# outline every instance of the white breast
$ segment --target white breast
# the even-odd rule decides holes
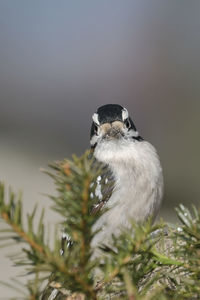
[[[122,141],[116,140],[112,141],[99,143],[96,148],[94,154],[98,160],[109,165],[115,177],[116,183],[115,188],[111,197],[107,203],[109,210],[101,216],[94,226],[94,230],[100,228],[102,229],[94,238],[92,242],[93,247],[95,247],[100,243],[109,243],[112,234],[118,235],[122,226],[129,227],[131,220],[142,221],[151,216],[154,218],[156,216],[160,206],[163,194],[163,181],[162,170],[158,156],[154,147],[149,143],[145,141],[140,142],[136,141],[135,142],[127,140]]]

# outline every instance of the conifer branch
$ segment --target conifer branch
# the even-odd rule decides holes
[[[53,208],[62,218],[62,224],[64,235],[62,246],[62,255],[60,255],[61,242],[59,229],[55,230],[54,243],[53,247],[49,245],[45,228],[43,210],[40,216],[37,228],[34,227],[37,207],[27,217],[27,226],[24,225],[23,207],[21,197],[17,198],[11,190],[7,201],[5,198],[4,185],[0,184],[0,219],[10,227],[0,230],[0,242],[11,240],[15,243],[26,245],[21,251],[20,256],[14,256],[15,263],[26,267],[28,272],[35,274],[35,279],[27,282],[22,288],[26,291],[21,299],[37,300],[92,299],[118,299],[141,300],[198,299],[200,292],[200,251],[200,211],[193,207],[192,211],[181,205],[176,209],[181,225],[173,226],[161,223],[153,226],[150,221],[144,224],[132,224],[132,228],[122,231],[119,237],[112,237],[111,246],[101,245],[100,249],[102,254],[101,259],[92,259],[93,250],[90,243],[96,233],[91,228],[104,211],[94,215],[90,213],[97,199],[90,197],[91,193],[95,195],[92,183],[101,171],[102,165],[95,165],[86,152],[81,158],[74,156],[72,160],[65,160],[51,165],[52,172],[47,172],[54,180],[58,195],[50,197],[53,203]],[[49,276],[49,282],[44,292],[41,288],[41,283]],[[101,275],[100,282],[96,282],[95,274],[98,269]],[[70,241],[70,248],[67,242],[66,235]],[[167,235],[164,233],[167,227]]]

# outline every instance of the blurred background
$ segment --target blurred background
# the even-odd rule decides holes
[[[40,167],[47,167],[49,162],[69,157],[74,153],[80,155],[89,145],[89,134],[92,113],[96,111],[97,107],[107,103],[117,103],[126,107],[133,118],[140,134],[157,148],[163,165],[165,180],[165,197],[160,215],[167,221],[175,221],[174,206],[181,202],[190,206],[192,203],[199,204],[200,194],[199,174],[200,160],[200,140],[199,136],[200,122],[200,1],[196,0],[191,1],[137,0],[67,1],[63,0],[55,1],[0,0],[0,180],[13,187],[16,191],[23,190],[25,211],[30,211],[36,201],[46,208],[47,221],[51,223],[58,221],[58,216],[49,211],[49,201],[42,193],[52,194],[55,190],[52,181],[40,171]],[[1,261],[0,280],[4,280],[18,272],[4,255],[13,252],[9,249],[1,250]],[[1,293],[0,299],[16,295],[14,291],[0,287]]]

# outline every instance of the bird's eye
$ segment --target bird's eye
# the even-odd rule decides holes
[[[130,129],[131,125],[130,121],[128,120],[130,119],[126,119],[124,123],[126,124],[124,125],[128,128],[126,129]]]
[[[98,131],[98,125],[94,123],[94,131],[96,135]]]

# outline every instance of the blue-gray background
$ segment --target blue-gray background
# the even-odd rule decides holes
[[[54,1],[0,0],[0,179],[17,189],[22,189],[24,193],[25,211],[31,208],[36,201],[49,208],[49,202],[41,193],[53,193],[54,189],[52,182],[38,170],[46,166],[50,161],[69,157],[72,153],[81,154],[89,145],[89,132],[92,114],[98,106],[108,103],[119,103],[129,110],[141,135],[155,145],[160,155],[165,175],[165,197],[161,214],[166,220],[174,220],[174,206],[181,202],[188,204],[199,203],[200,190],[199,177],[200,157],[200,140],[199,136],[200,120],[200,2],[196,0],[167,0],[134,0],[71,1],[63,0]],[[1,257],[0,279],[5,279],[15,272],[7,259]],[[58,217],[46,209],[48,222],[54,223]],[[0,299],[5,299],[5,295],[16,295],[11,291],[5,288],[1,293]],[[5,249],[2,255],[12,250]]]

